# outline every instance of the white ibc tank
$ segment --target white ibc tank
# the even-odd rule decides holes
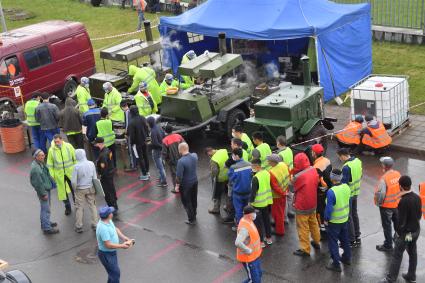
[[[351,92],[351,111],[352,117],[359,114],[363,115],[370,114],[374,115],[378,120],[383,122],[383,123],[390,132],[394,130],[408,120],[409,108],[409,93],[408,76],[370,75],[353,86]]]

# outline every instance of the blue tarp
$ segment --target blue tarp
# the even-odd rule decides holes
[[[321,86],[325,88],[325,100],[327,101],[347,91],[350,85],[370,74],[372,70],[370,4],[339,4],[325,0],[208,0],[207,2],[178,16],[172,17],[161,17],[159,30],[162,36],[173,41],[178,39],[183,48],[179,49],[170,44],[165,46],[165,53],[168,64],[176,69],[184,52],[193,48],[198,54],[206,50],[216,50],[218,45],[216,38],[220,32],[225,32],[228,39],[235,39],[262,40],[272,41],[268,46],[270,50],[269,55],[276,57],[296,53],[306,53],[307,38],[313,37],[316,41],[318,68]],[[204,35],[204,40],[194,43],[188,43],[187,32]],[[275,46],[282,46],[281,53]]]

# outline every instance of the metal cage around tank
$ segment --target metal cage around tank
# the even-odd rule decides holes
[[[409,91],[408,76],[388,75],[373,74],[366,77],[350,87],[351,91],[351,111],[352,119],[358,114],[362,115],[371,114],[384,124],[391,134],[395,131],[409,120]]]

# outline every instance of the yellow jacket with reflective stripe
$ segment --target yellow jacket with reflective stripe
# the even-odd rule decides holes
[[[259,145],[255,148],[260,152],[260,156],[261,164],[262,168],[267,169],[269,168],[267,160],[266,161],[267,156],[271,155],[272,153],[270,147],[267,143],[263,143]]]
[[[113,129],[112,121],[108,119],[102,119],[96,122],[97,132],[97,137],[101,137],[104,138],[104,143],[106,147],[108,147],[115,143],[115,133]]]
[[[158,112],[157,104],[153,98],[152,96],[152,100],[154,105],[153,110],[147,98],[139,91],[134,97],[134,99],[139,111],[139,115],[146,117],[147,116]]]
[[[88,111],[89,109],[88,105],[87,104],[88,100],[91,99],[90,90],[80,85],[79,85],[76,90],[76,92],[75,92],[77,97],[79,108],[80,113],[82,113],[82,114]]]
[[[110,93],[105,93],[105,98],[103,102],[103,107],[104,107],[108,108],[109,118],[114,121],[124,122],[124,113],[121,108],[120,106],[121,100],[122,102],[122,97],[119,91],[115,88],[114,87]]]
[[[259,186],[254,202],[253,201],[252,206],[260,208],[273,204],[273,200],[270,183],[270,176],[269,172],[265,170],[261,170],[255,174],[256,179],[257,178]]]
[[[249,155],[250,160],[251,158],[252,151],[254,148],[254,146],[251,140],[247,134],[246,133],[242,133],[241,138],[242,141],[247,144],[247,152]],[[245,160],[248,161],[249,161],[249,159]]]
[[[32,100],[27,101],[25,105],[24,111],[26,116],[28,125],[31,126],[36,126],[41,125],[36,121],[35,116],[35,111],[40,102],[39,101],[35,99],[30,99]]]
[[[334,223],[344,223],[348,221],[349,215],[349,205],[351,194],[351,192],[350,187],[346,184],[340,184],[329,189],[333,191],[333,192],[335,196],[336,202],[334,206],[333,205],[333,210],[329,222]]]
[[[53,140],[48,152],[47,164],[46,164],[49,169],[50,174],[55,181],[57,186],[58,200],[64,200],[67,198],[67,194],[70,193],[70,188],[67,182],[65,182],[65,176],[71,180],[73,170],[76,163],[75,150],[71,144],[64,142],[60,148],[55,145]]]
[[[290,179],[290,177],[288,167],[285,162],[279,162],[276,166],[272,167],[271,166],[270,172],[276,179],[279,185],[279,188],[281,191],[283,193],[287,191]],[[273,199],[274,198],[278,198],[283,197],[272,190]]]
[[[286,147],[285,149],[278,152],[278,153],[281,157],[283,161],[284,162],[286,163],[290,171],[291,170],[293,169],[293,153],[291,148],[290,147]]]
[[[362,162],[357,158],[354,159],[345,163],[350,169],[351,175],[351,182],[349,183],[348,184],[351,190],[351,196],[355,196],[359,195],[360,191],[361,182],[362,174]]]
[[[219,182],[224,182],[228,180],[228,168],[225,167],[225,163],[228,159],[229,158],[228,153],[226,149],[220,149],[215,152],[211,158],[211,161],[217,163],[219,170],[217,178],[218,183]]]

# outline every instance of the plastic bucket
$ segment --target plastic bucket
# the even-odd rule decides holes
[[[4,120],[0,122],[0,131],[1,139],[3,147],[3,151],[6,153],[17,153],[25,151],[26,148],[25,143],[24,129],[22,123],[17,119],[7,119],[9,120]]]

